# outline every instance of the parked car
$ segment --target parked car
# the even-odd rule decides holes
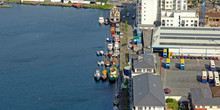
[[[165,94],[168,94],[172,91],[168,88],[165,88],[164,91]]]

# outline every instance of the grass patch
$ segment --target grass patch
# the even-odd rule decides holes
[[[128,31],[128,27],[127,20],[125,22],[126,33]]]
[[[96,0],[96,2],[108,3],[107,2],[108,0]]]
[[[4,2],[9,3],[17,3],[21,1],[19,0],[4,0]]]
[[[97,5],[91,4],[86,6],[88,7],[86,8],[92,8],[105,9],[109,9],[113,6],[109,4],[101,5]]]
[[[167,100],[166,98],[166,102],[169,104],[167,104],[169,109],[176,110],[178,110],[178,105],[179,107],[178,103],[179,102],[174,99],[170,98],[168,98]]]

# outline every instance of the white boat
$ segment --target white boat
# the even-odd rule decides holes
[[[119,56],[120,52],[119,50],[114,50],[113,56]]]
[[[99,17],[99,23],[102,24],[104,23],[104,17]]]
[[[100,53],[100,55],[104,55],[104,51],[101,50]]]
[[[96,70],[96,73],[95,71],[94,76],[95,80],[99,80],[101,78],[101,74],[99,70]]]
[[[109,42],[109,38],[106,38],[106,41]]]
[[[104,65],[104,61],[99,62],[102,64],[100,65]]]
[[[119,49],[119,43],[117,42],[115,42],[114,47],[115,50]]]
[[[109,44],[108,45],[108,50],[112,50],[113,48],[113,44],[111,43]]]
[[[98,66],[101,66],[101,62],[97,61]]]

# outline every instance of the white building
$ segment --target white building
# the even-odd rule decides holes
[[[188,56],[204,56],[202,57],[211,56],[215,57],[213,56],[219,57],[220,55],[220,37],[219,39],[220,33],[220,28],[215,28],[193,27],[158,27],[153,30],[152,47],[154,52],[158,51],[162,51],[162,49],[168,49],[169,52],[173,52],[173,55],[176,56],[181,56],[179,55]]]
[[[198,27],[199,25],[199,18],[198,14],[194,11],[186,11],[174,10],[176,11],[168,10],[162,10],[161,13],[161,26],[172,27]]]
[[[20,2],[30,1],[35,2],[44,2],[44,0],[20,0]]]
[[[187,10],[187,1],[189,0],[161,0],[161,9],[164,10]]]
[[[139,26],[137,27],[153,26],[154,26],[156,19],[157,21],[158,6],[158,2],[160,1],[156,0],[137,0],[137,5],[136,10],[137,8],[136,12],[137,10],[136,15],[136,24]]]

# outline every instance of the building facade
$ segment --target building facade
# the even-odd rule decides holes
[[[195,28],[187,27],[158,27],[153,30],[152,47],[154,52],[155,51],[161,51],[161,49],[168,49],[168,51],[173,53],[174,56],[204,56],[202,57],[210,56],[215,57],[213,56],[219,57],[220,55],[220,37],[219,39],[220,33],[220,29],[218,28],[211,28],[193,27]]]
[[[172,27],[198,27],[199,25],[199,17],[195,11],[180,11],[174,10],[176,11],[168,10],[170,11],[166,10],[162,10],[161,13],[161,26]]]
[[[155,23],[157,19],[158,7],[159,4],[157,3],[160,1],[156,0],[137,0],[136,15],[136,22],[137,26],[141,27],[142,25],[142,27],[147,26],[154,26]]]
[[[187,10],[187,0],[161,0],[161,9],[164,10]]]

